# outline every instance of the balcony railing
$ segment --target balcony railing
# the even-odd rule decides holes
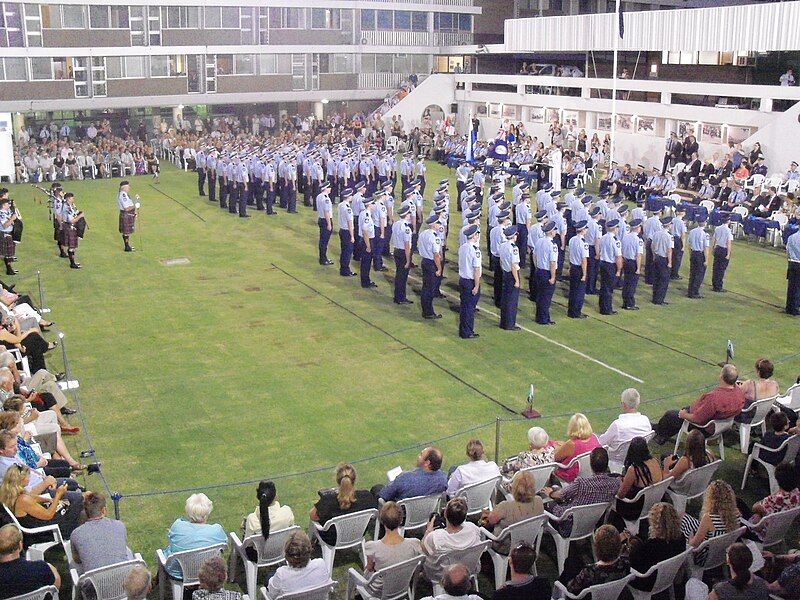
[[[433,37],[434,35],[433,44],[435,46],[445,46],[470,45],[473,43],[474,35],[473,33],[463,32],[434,32]]]
[[[361,34],[368,44],[374,45],[393,46],[430,46],[430,34],[426,31],[422,32],[412,31],[363,31]]]
[[[359,89],[394,89],[398,88],[407,75],[398,73],[359,73]]]

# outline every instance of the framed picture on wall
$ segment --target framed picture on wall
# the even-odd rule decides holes
[[[497,103],[489,103],[488,113],[489,117],[494,118],[501,118],[502,114],[502,105]]]
[[[530,110],[530,121],[533,123],[538,123],[542,124],[545,123],[545,109],[541,107],[531,107]]]
[[[728,143],[737,144],[742,142],[746,139],[751,136],[753,132],[752,128],[748,127],[732,126],[727,126],[727,139]]]
[[[551,108],[546,110],[546,118],[548,123],[559,122],[560,120],[560,110],[558,109]]]
[[[572,125],[577,128],[578,124],[578,112],[574,111],[563,111],[563,123],[566,125]]]
[[[617,131],[633,131],[633,117],[629,115],[617,115]]]
[[[684,139],[689,135],[693,135],[697,136],[696,127],[696,123],[688,121],[677,121],[677,133],[679,138]]]
[[[723,129],[721,124],[717,124],[703,123],[701,129],[701,140],[706,143],[721,144],[723,141]]]
[[[655,118],[651,117],[637,117],[636,122],[636,132],[640,134],[647,135],[655,135]]]
[[[476,115],[479,117],[486,117],[488,114],[488,108],[486,104],[478,104],[476,107]]]
[[[599,114],[597,120],[597,129],[605,131],[610,131],[612,123],[611,114]]]
[[[503,105],[502,117],[510,119],[517,119],[517,105]]]

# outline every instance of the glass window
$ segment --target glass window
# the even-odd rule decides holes
[[[394,28],[397,30],[403,30],[407,31],[411,29],[411,13],[407,11],[394,11]]]
[[[106,57],[106,75],[107,79],[119,79],[123,77],[123,70],[122,66],[123,62],[123,57],[112,56],[110,57]]]
[[[393,58],[391,54],[376,54],[376,73],[392,73]]]
[[[410,55],[404,54],[398,54],[394,56],[393,73],[411,73],[411,60]]]
[[[165,77],[169,76],[169,56],[161,55],[154,55],[150,57],[150,73],[151,77]]]
[[[110,13],[108,5],[89,5],[90,27],[94,29],[102,29],[110,27]]]
[[[79,29],[86,28],[86,18],[85,7],[81,5],[61,5],[62,12],[63,24],[63,28],[77,28]]]
[[[332,67],[334,73],[355,73],[354,64],[354,56],[351,54],[332,54]]]
[[[52,59],[53,61],[53,77],[57,80],[70,80],[73,78],[72,63],[72,59],[64,57],[56,57]]]
[[[169,7],[165,7],[167,15],[165,28],[180,28],[180,7],[176,6],[171,6]],[[163,11],[162,13],[162,21],[163,19]]]
[[[472,32],[472,16],[468,14],[459,14],[458,17],[458,27],[459,31],[464,32]]]
[[[189,28],[200,28],[200,7],[194,6],[189,6],[187,7],[183,7],[186,15],[186,26]]]
[[[42,28],[61,28],[61,11],[59,5],[41,5],[41,12]]]
[[[412,30],[417,31],[427,31],[428,27],[428,13],[422,12],[412,12]]]
[[[382,30],[391,30],[393,27],[393,15],[392,11],[386,10],[377,10],[377,29]]]
[[[222,23],[221,18],[221,7],[217,6],[206,6],[204,9],[204,24],[205,28],[220,28]]]
[[[340,29],[340,9],[334,9],[314,8],[312,11],[312,29]]]
[[[361,58],[361,72],[368,73],[376,73],[376,54],[363,54]]]
[[[297,8],[287,8],[283,10],[284,27],[287,28],[294,29],[303,28],[303,9]]]
[[[34,57],[30,59],[31,61],[31,80],[48,80],[52,79],[52,60],[48,57]]]
[[[217,56],[217,75],[228,75],[233,74],[233,55],[229,54],[221,54]]]
[[[129,28],[129,15],[127,6],[111,6],[111,14],[110,23],[113,28],[125,29]]]
[[[241,55],[234,55],[234,72],[238,75],[251,75],[255,73],[254,60],[254,56],[250,54],[243,54]]]
[[[373,9],[361,9],[361,30],[375,30],[376,24],[376,11]]]
[[[145,61],[145,56],[126,56],[124,59],[124,75],[128,78],[146,78]]]
[[[277,67],[277,73],[282,74],[291,74],[292,70],[292,63],[290,54],[278,54],[276,59]]]
[[[259,57],[259,74],[262,75],[274,74],[277,72],[276,55],[272,54],[260,54]]]
[[[240,25],[239,7],[222,7],[222,13],[221,24],[222,28],[239,29]]]
[[[5,72],[5,81],[23,81],[27,80],[26,59],[21,57],[4,58]]]
[[[411,56],[412,60],[412,65],[411,72],[416,73],[427,73],[431,70],[428,65],[428,56],[421,54],[415,54]]]

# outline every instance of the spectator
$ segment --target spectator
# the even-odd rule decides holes
[[[411,497],[438,494],[445,491],[447,487],[447,476],[441,471],[442,459],[442,454],[439,449],[432,447],[427,447],[418,455],[416,468],[411,471],[401,473],[387,486],[375,486],[372,491],[378,494],[382,500],[399,500]]]
[[[597,437],[594,433],[587,417],[581,413],[576,413],[570,419],[567,429],[568,440],[557,446],[554,456],[555,460],[563,465],[567,464],[578,455],[588,452],[601,445]],[[555,475],[566,482],[571,483],[577,478],[579,471],[578,463],[568,468],[559,468],[555,470]]]
[[[360,511],[377,508],[377,500],[370,490],[356,490],[355,486],[356,480],[356,472],[352,465],[343,462],[337,467],[336,476],[337,488],[320,493],[320,498],[310,512],[310,519],[323,527],[331,518]],[[334,527],[325,532],[320,532],[320,536],[326,544],[335,545],[336,541],[336,531]]]
[[[198,573],[198,577],[200,588],[192,592],[192,600],[239,600],[243,597],[240,592],[224,590],[222,587],[227,578],[227,568],[225,562],[221,556],[215,556],[205,560],[201,566]]]
[[[84,496],[84,508],[86,516],[86,521],[74,530],[70,539],[73,559],[79,573],[122,562],[132,559],[133,557],[127,546],[126,526],[120,521],[107,518],[106,498],[103,494],[95,492],[87,492]]]
[[[520,521],[543,514],[544,508],[542,500],[536,493],[536,484],[533,476],[528,472],[520,472],[514,479],[511,485],[512,500],[505,500],[496,505],[491,512],[485,509],[482,519],[488,529],[501,533],[506,527]],[[510,547],[510,540],[493,545],[495,550],[503,554],[508,554]]]
[[[663,476],[661,466],[658,460],[651,455],[645,439],[641,437],[635,437],[631,442],[624,463],[624,473],[621,485],[616,495],[617,499],[633,499],[641,490],[662,480]],[[625,503],[617,501],[615,511],[618,515],[624,519],[632,520],[637,519],[641,512],[643,499],[635,503]]]
[[[680,517],[673,506],[664,502],[654,504],[648,513],[648,536],[645,540],[637,536],[629,538],[628,551],[631,568],[640,573],[644,573],[658,563],[678,555],[686,550],[686,541],[680,530]],[[651,591],[657,576],[652,575],[645,578],[637,580],[632,584],[636,589],[643,591]]]
[[[542,577],[537,577],[532,574],[536,559],[536,550],[529,544],[524,542],[513,548],[509,557],[509,564],[511,572],[511,580],[502,587],[494,591],[492,600],[549,600],[551,596],[551,586],[548,580]]]
[[[480,596],[469,593],[471,586],[470,574],[467,568],[461,564],[455,564],[448,567],[443,576],[441,581],[444,593],[431,598],[431,597],[422,600],[454,600],[458,599],[469,600],[481,600]]]
[[[123,582],[123,590],[126,596],[126,600],[146,600],[149,593],[152,587],[152,578],[148,569],[142,566],[135,566],[127,574]]]
[[[716,584],[709,595],[709,600],[768,600],[770,595],[767,583],[761,578],[756,575],[751,574],[750,569],[753,563],[753,557],[749,548],[740,542],[729,547],[727,551],[727,563],[731,572],[731,580]]]
[[[484,481],[496,477],[500,475],[500,470],[495,462],[486,460],[483,444],[477,439],[471,439],[467,444],[466,453],[471,462],[456,467],[450,476],[447,487],[447,492],[449,496],[453,496],[457,492],[468,485]]]
[[[568,591],[575,596],[588,587],[617,580],[627,576],[630,569],[628,557],[621,555],[622,544],[619,533],[613,525],[602,525],[595,533],[593,539],[593,545],[596,562],[585,567],[573,578],[567,580],[566,585]],[[564,581],[564,573],[559,580]]]
[[[737,385],[738,371],[733,364],[725,364],[721,370],[719,386],[704,394],[688,407],[677,411],[673,410],[665,412],[655,428],[657,435],[655,439],[657,445],[661,445],[679,432],[684,420],[696,425],[702,425],[712,420],[725,419],[735,416],[740,413],[745,401],[744,391]],[[713,424],[702,430],[705,435],[713,435]]]
[[[382,569],[418,556],[422,553],[420,540],[413,538],[405,538],[398,532],[398,528],[403,524],[404,516],[403,509],[392,500],[383,505],[380,511],[379,520],[384,529],[384,535],[380,540],[368,541],[364,543],[364,553],[367,560],[364,571],[364,576],[368,578],[375,572]],[[378,580],[367,590],[374,596],[381,597],[382,582]]]
[[[9,598],[28,593],[44,586],[53,585],[59,589],[61,582],[60,577],[55,567],[44,561],[29,561],[22,557],[23,545],[23,536],[19,529],[13,524],[7,524],[0,528],[0,583],[0,598]]]
[[[311,541],[303,531],[295,531],[286,541],[284,549],[287,564],[278,568],[274,575],[269,579],[267,590],[267,597],[271,600],[281,595],[309,588],[316,587],[329,583],[331,579],[323,559],[319,558],[311,559],[312,549]]]
[[[754,504],[752,508],[752,515],[749,520],[753,523],[757,523],[763,518],[773,514],[797,508],[800,504],[800,490],[798,490],[798,477],[793,466],[787,463],[779,463],[775,470],[775,477],[779,488],[777,492]]]
[[[780,76],[779,80],[780,86],[795,86],[795,80],[792,69],[788,69],[785,73]]]
[[[680,478],[686,473],[692,469],[700,467],[714,461],[715,457],[711,451],[707,450],[704,437],[699,430],[694,430],[689,432],[684,447],[683,455],[679,457],[676,455],[672,455],[664,459],[663,468],[663,478],[674,477],[675,481],[672,485],[673,489],[679,489]]]
[[[770,565],[773,576],[777,574],[777,578],[773,582],[768,585],[770,592],[776,594],[782,598],[797,600],[800,596],[800,552],[793,551],[785,555],[774,555],[770,552],[764,550],[763,554],[768,565]]]
[[[688,513],[683,515],[681,523],[681,530],[690,546],[696,548],[701,545],[703,541],[729,533],[735,530],[739,524],[739,512],[736,506],[736,497],[730,485],[720,480],[714,480],[705,492],[699,520]],[[701,565],[705,563],[705,553],[695,556],[695,563]]]
[[[790,420],[788,414],[792,411],[786,408],[786,411],[774,413],[770,415],[769,420],[772,430],[764,434],[759,443],[768,448],[779,448],[796,429],[790,428]],[[783,461],[785,454],[785,450],[776,452],[761,451],[760,458],[769,464],[776,465]],[[751,442],[749,452],[752,452],[753,446],[755,442]]]
[[[745,403],[743,408],[746,409],[753,403],[759,400],[776,396],[779,394],[779,385],[772,377],[774,370],[774,364],[769,359],[761,358],[756,361],[755,366],[756,377],[739,383],[740,386],[744,393]],[[741,416],[736,418],[738,422],[750,422],[742,420]],[[744,419],[749,418],[745,415]]]
[[[280,505],[276,498],[276,487],[272,481],[264,480],[259,483],[256,496],[259,503],[254,512],[246,517],[243,525],[245,538],[260,533],[266,540],[272,531],[277,531],[294,525],[295,519],[291,507]]]
[[[185,517],[178,518],[169,529],[168,536],[169,545],[164,549],[164,554],[167,558],[172,554],[183,551],[195,549],[213,545],[227,543],[227,535],[220,524],[208,524],[208,519],[213,509],[213,502],[202,492],[190,495],[185,504]],[[180,565],[175,561],[167,570],[170,576],[180,579],[182,574]]]
[[[640,396],[639,392],[632,387],[623,391],[621,395],[622,412],[615,421],[611,423],[605,433],[601,434],[598,438],[600,445],[609,447],[609,462],[620,464],[625,461],[625,451],[620,446],[638,436],[644,437],[652,432],[652,426],[648,418],[639,412]]]
[[[521,452],[517,455],[509,458],[504,462],[501,468],[502,475],[509,480],[513,479],[514,475],[522,469],[549,463],[554,462],[555,446],[549,439],[547,432],[543,428],[534,426],[529,429],[527,433],[529,444],[529,449]],[[510,480],[505,486],[507,491],[510,491]]]
[[[440,562],[443,556],[452,550],[463,550],[481,542],[480,529],[473,523],[466,521],[467,513],[467,504],[464,498],[457,497],[452,499],[447,503],[444,513],[444,527],[441,527],[441,522],[437,523],[441,517],[434,515],[429,522],[422,540],[422,551],[427,557],[424,566],[424,571],[430,581],[438,581],[440,577],[442,568]]]

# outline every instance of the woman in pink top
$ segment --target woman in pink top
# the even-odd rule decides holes
[[[594,433],[587,417],[581,413],[576,413],[570,419],[567,429],[568,439],[556,448],[555,455],[555,461],[565,465],[578,455],[588,452],[601,445],[598,439]],[[566,482],[571,483],[577,478],[579,471],[578,463],[567,469],[560,468],[555,471],[555,475]]]

